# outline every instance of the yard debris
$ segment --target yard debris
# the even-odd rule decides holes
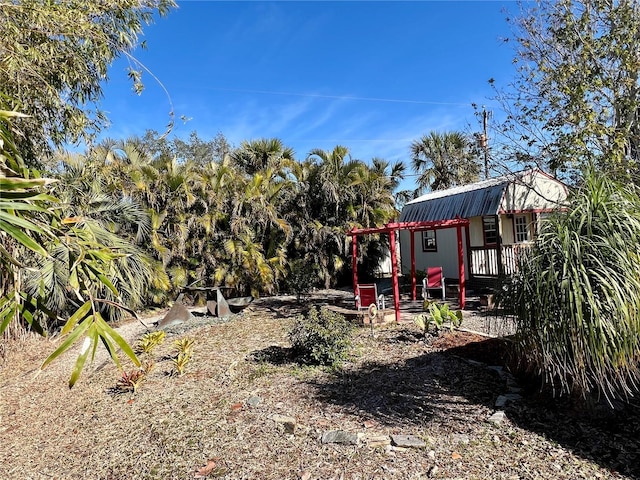
[[[167,330],[169,338],[187,333],[198,340],[199,350],[191,369],[181,378],[166,377],[170,345],[159,346],[155,367],[131,405],[128,397],[105,392],[119,374],[111,364],[91,372],[79,388],[69,392],[65,381],[76,357],[70,355],[29,381],[31,368],[45,357],[49,342],[29,338],[11,345],[5,368],[0,368],[0,436],[11,441],[0,442],[3,469],[18,478],[82,478],[90,471],[93,478],[193,478],[211,457],[216,464],[206,477],[304,480],[372,478],[407,479],[520,478],[628,480],[640,478],[640,419],[631,412],[618,412],[610,421],[588,421],[580,411],[568,411],[564,402],[533,395],[516,404],[507,404],[497,428],[488,422],[497,395],[508,392],[509,380],[464,359],[470,358],[494,366],[499,343],[462,332],[447,332],[434,339],[438,347],[432,347],[411,322],[376,327],[376,338],[365,328],[358,329],[353,357],[338,372],[296,365],[289,354],[286,333],[292,320],[312,303],[352,301],[353,291],[322,290],[312,294],[307,304],[297,304],[293,295],[257,299],[241,314],[223,320],[195,311],[196,320]],[[358,445],[321,443],[323,432],[333,430],[365,434]],[[410,433],[425,441],[427,448],[392,447],[390,433]],[[139,322],[131,322],[117,328],[124,338],[133,342],[146,332]],[[292,436],[274,414],[289,418],[296,427]],[[470,440],[469,447],[453,441],[455,434],[467,434]],[[475,321],[474,329],[481,329],[486,317],[478,316],[464,322]],[[108,359],[108,352],[97,351],[96,366]],[[260,401],[255,409],[249,399],[259,395]],[[278,355],[264,356],[276,346]],[[389,444],[370,447],[375,440]],[[455,450],[463,459],[451,458]]]

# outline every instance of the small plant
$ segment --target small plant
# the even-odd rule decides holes
[[[188,337],[183,337],[183,338],[175,340],[173,344],[174,350],[177,353],[187,353],[191,354],[193,350],[193,346],[195,342],[195,339]]]
[[[165,339],[166,333],[162,330],[147,333],[137,342],[136,347],[136,353],[140,354],[142,353],[150,355],[155,348],[163,343]]]
[[[431,301],[425,301],[425,309],[429,313],[425,313],[417,315],[413,318],[415,324],[423,331],[425,335],[428,334],[429,328],[432,324],[433,325],[437,334],[444,325],[445,321],[449,321],[450,330],[460,326],[463,318],[462,311],[455,311],[450,310],[448,305],[444,304],[440,306],[435,302]]]
[[[140,385],[145,378],[146,374],[146,371],[142,369],[135,369],[129,372],[123,371],[121,378],[117,380],[116,386],[119,390],[132,392],[134,394],[136,393]]]
[[[175,374],[181,377],[184,373],[187,365],[192,358],[193,352],[193,346],[195,342],[195,339],[189,337],[185,337],[174,341],[174,350],[176,354],[172,360]]]
[[[303,363],[338,367],[346,357],[348,350],[351,345],[351,339],[353,331],[353,325],[346,320],[344,316],[326,309],[319,310],[313,306],[306,315],[299,316],[289,334],[293,349]]]

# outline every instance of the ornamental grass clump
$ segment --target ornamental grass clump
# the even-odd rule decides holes
[[[344,316],[326,309],[319,309],[312,307],[306,315],[299,316],[289,333],[289,337],[294,351],[299,359],[304,363],[318,365],[337,367],[346,359],[353,335],[353,326]]]
[[[558,394],[578,394],[587,399],[604,397],[610,404],[613,399],[627,399],[638,391],[640,352],[640,203],[637,189],[632,185],[621,185],[603,176],[588,171],[581,186],[569,199],[568,211],[550,216],[543,224],[532,251],[522,259],[518,273],[507,288],[504,305],[515,315],[517,323],[517,354],[522,367],[542,378]]]

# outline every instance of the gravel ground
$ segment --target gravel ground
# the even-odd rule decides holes
[[[180,479],[203,478],[245,479],[511,479],[640,479],[638,415],[635,409],[614,412],[602,411],[593,419],[573,403],[551,399],[524,383],[515,386],[504,370],[488,367],[501,364],[504,341],[485,336],[498,330],[484,315],[468,310],[463,326],[486,335],[456,332],[426,339],[411,321],[356,330],[350,361],[337,371],[299,365],[293,358],[287,336],[296,315],[310,304],[348,300],[349,293],[337,291],[317,292],[300,306],[293,297],[275,297],[257,300],[241,314],[222,321],[201,314],[189,325],[167,331],[167,341],[152,354],[155,364],[136,394],[116,392],[115,386],[120,374],[102,352],[71,391],[65,386],[76,356],[71,352],[36,376],[36,368],[61,340],[26,339],[6,346],[6,358],[0,370],[0,479]],[[172,376],[172,341],[188,336],[195,339],[195,355],[184,376]],[[122,324],[118,331],[133,343],[147,330],[139,321]],[[355,444],[322,443],[325,433],[338,430],[356,436]],[[391,446],[391,435],[407,435],[424,443],[416,449]],[[521,398],[496,409],[495,403],[512,388],[522,388]],[[487,421],[498,410],[506,412],[499,425]],[[163,317],[164,311],[143,320],[148,326]]]

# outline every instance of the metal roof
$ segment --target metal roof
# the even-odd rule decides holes
[[[402,210],[399,220],[401,222],[430,222],[462,218],[468,218],[485,215],[497,215],[505,190],[509,184],[514,181],[514,175],[510,175],[486,180],[445,190],[431,192],[407,203]]]

